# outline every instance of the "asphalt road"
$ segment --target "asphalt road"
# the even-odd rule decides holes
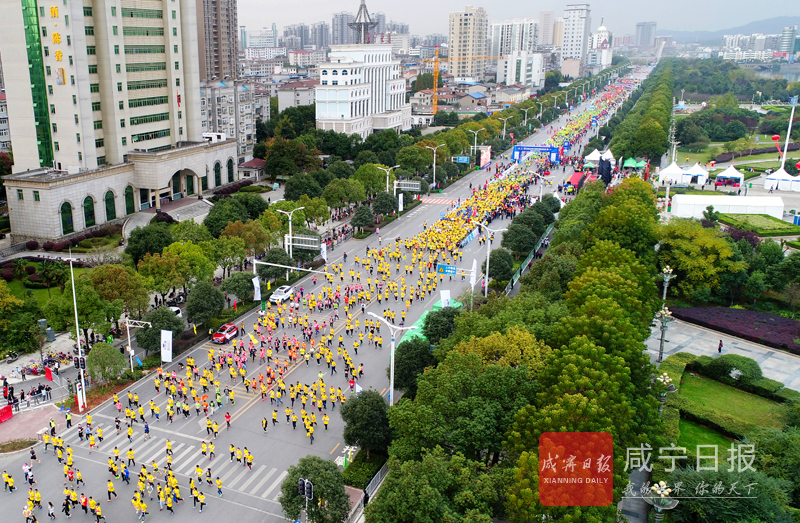
[[[130,501],[136,482],[129,486],[118,480],[114,481],[120,499],[106,503],[107,459],[116,445],[123,454],[131,447],[135,452],[137,465],[132,472],[156,459],[162,468],[166,460],[165,445],[167,438],[173,443],[173,467],[182,485],[187,485],[196,464],[222,478],[224,495],[221,499],[208,487],[202,489],[207,496],[208,504],[202,515],[196,515],[188,501],[177,505],[174,517],[158,511],[157,499],[148,503],[152,518],[186,521],[194,517],[244,521],[285,522],[279,502],[280,487],[289,467],[308,454],[331,460],[341,455],[344,445],[342,434],[344,424],[337,412],[330,412],[330,430],[325,433],[320,420],[312,446],[303,429],[292,430],[279,406],[279,425],[270,428],[266,436],[261,430],[261,418],[271,419],[273,406],[246,392],[241,384],[236,386],[236,405],[224,405],[213,417],[223,428],[215,442],[217,458],[202,460],[200,445],[207,438],[203,416],[177,417],[171,425],[166,418],[166,398],[164,392],[156,397],[152,378],[147,378],[130,387],[145,405],[152,397],[161,408],[161,422],[150,421],[151,438],[145,442],[141,425],[134,425],[134,439],[130,444],[124,432],[117,436],[113,427],[116,410],[110,401],[93,411],[94,426],[104,428],[105,439],[99,450],[89,454],[88,445],[79,441],[75,427],[60,434],[74,450],[75,462],[87,484],[78,490],[103,501],[103,514],[108,522],[134,522],[136,515]],[[433,224],[454,200],[467,198],[470,194],[469,183],[478,184],[492,177],[488,171],[477,171],[443,191],[423,200],[423,204],[381,231],[381,236],[388,241],[398,236],[409,237],[421,231],[423,222]],[[390,334],[383,327],[384,347],[380,350],[365,345],[354,358],[355,365],[363,363],[365,374],[358,384],[365,389],[373,388],[386,396],[388,385],[386,369],[390,358]],[[34,470],[45,508],[50,500],[59,510],[63,499],[62,470],[53,454],[43,455],[41,445],[36,447],[43,464],[36,464]],[[0,457],[0,467],[14,475],[18,489],[15,494],[3,493],[3,506],[11,510],[9,520],[21,521],[27,488],[20,468],[29,458],[24,454]],[[313,358],[309,368],[303,363],[290,369],[285,381],[307,383],[315,381],[320,370],[325,371],[326,384],[348,388],[342,371],[332,377],[324,364],[319,368]],[[378,235],[373,235],[365,240],[351,240],[331,253],[330,263],[340,263],[344,252],[348,253],[345,274],[352,267],[354,255],[363,255],[366,247],[378,247]],[[256,458],[252,471],[229,460],[228,447],[231,443],[238,447],[250,449]],[[412,324],[440,298],[438,293],[420,302],[416,300],[407,315],[406,325]],[[479,263],[486,257],[486,248],[473,241],[464,248],[463,267],[470,268],[475,257]],[[207,343],[183,354],[164,369],[170,371],[191,356],[200,364],[207,362]],[[449,289],[454,299],[469,286],[457,276],[451,282],[446,278],[437,290]],[[552,192],[572,171],[554,172],[552,185],[546,187],[544,192]],[[538,132],[527,140],[526,144],[540,144],[548,138],[546,132]],[[387,304],[372,303],[366,310],[380,314]],[[233,419],[231,430],[224,430],[224,412],[229,412]],[[264,366],[248,365],[248,376],[258,375]],[[403,302],[390,300],[387,306],[399,313]],[[247,327],[255,322],[255,312],[242,318]],[[315,290],[308,278],[295,285]],[[40,521],[48,517],[45,509],[36,511]],[[336,337],[345,327],[341,319],[336,326]],[[493,222],[493,228],[504,228],[508,223]],[[357,308],[353,318],[365,319]],[[72,419],[75,426],[84,419],[77,416]],[[500,238],[496,236],[493,247],[499,247]],[[531,194],[538,194],[539,188],[534,186]],[[123,404],[127,403],[125,395],[120,394]],[[82,512],[75,517],[85,520]],[[310,318],[323,318],[318,313]],[[565,116],[556,125],[564,124]],[[299,413],[299,402],[294,411]]]

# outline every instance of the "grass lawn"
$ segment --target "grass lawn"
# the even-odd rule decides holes
[[[719,449],[729,448],[730,444],[732,440],[715,431],[704,426],[688,420],[681,419],[679,423],[680,431],[680,435],[678,439],[678,446],[687,448],[688,454],[696,455],[696,450],[698,445],[717,445]]]
[[[676,161],[679,165],[693,165],[696,163],[703,165],[709,162],[709,155],[708,148],[701,151],[693,150],[690,152],[686,149],[677,148]]]
[[[37,300],[40,307],[43,307],[52,296],[54,298],[62,296],[60,289],[55,285],[50,288],[50,296],[48,296],[48,289],[29,289],[24,286],[21,280],[16,279],[7,283],[7,284],[11,293],[15,296],[21,299],[24,297],[26,291],[30,291]],[[74,271],[76,278],[82,273],[91,270],[84,268],[75,268]],[[38,264],[32,262],[32,264],[37,266],[38,270]]]
[[[711,379],[693,376],[688,372],[683,375],[680,394],[688,399],[709,409],[713,409],[730,415],[743,421],[765,427],[774,427],[779,428],[784,426],[783,415],[784,417],[785,406],[762,397],[739,390]],[[685,423],[681,420],[681,426]]]
[[[726,224],[731,221],[734,226],[744,227],[749,230],[766,231],[774,232],[785,231],[789,234],[798,232],[799,227],[791,223],[768,215],[758,214],[734,214],[724,213],[720,216],[724,218]]]
[[[670,196],[673,196],[677,194],[698,195],[702,195],[711,196],[715,195],[722,196],[736,195],[732,192],[723,190],[721,191],[714,191],[712,186],[709,190],[689,189],[680,188],[678,189],[670,189]],[[659,187],[657,197],[666,197],[666,188]]]
[[[734,162],[742,162],[764,160],[774,160],[777,162],[781,162],[776,148],[773,152],[755,155],[747,156],[737,157],[732,160]],[[789,151],[787,155],[788,159],[796,158],[800,158],[800,151]],[[759,147],[765,146],[768,147],[770,146],[762,143]]]

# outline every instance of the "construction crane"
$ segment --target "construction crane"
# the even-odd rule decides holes
[[[435,57],[431,60],[425,60],[425,62],[433,62],[433,75],[432,114],[435,115],[438,109],[438,87],[440,59],[439,54],[439,47],[435,46]],[[502,58],[502,56],[478,56],[476,57],[448,57],[443,59],[447,61],[474,61],[483,60],[487,61]]]

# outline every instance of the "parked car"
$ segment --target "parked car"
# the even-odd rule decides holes
[[[217,332],[213,334],[212,339],[213,342],[219,344],[226,344],[233,338],[238,335],[239,331],[234,323],[228,323],[221,326]]]
[[[272,303],[280,304],[292,298],[294,294],[294,289],[290,286],[281,286],[276,289],[272,294],[268,300]]]
[[[178,307],[173,306],[169,307],[169,309],[174,312],[177,317],[182,318],[182,310]]]

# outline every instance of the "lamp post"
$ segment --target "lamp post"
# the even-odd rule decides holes
[[[446,144],[440,144],[435,147],[426,146],[426,148],[432,150],[433,152],[433,184],[435,190],[436,188],[436,183],[435,179],[436,169],[436,152],[438,148]]]
[[[672,491],[664,481],[660,482],[652,486],[650,491],[643,497],[644,501],[655,508],[654,522],[659,523],[665,518],[665,511],[673,509],[679,504],[679,500],[673,499],[669,496]]]
[[[659,354],[656,362],[662,362],[664,348],[665,336],[669,325],[674,319],[671,312],[665,305],[661,310],[656,313],[656,318],[660,323],[661,334],[660,343]]]
[[[788,146],[790,141],[791,133],[794,117],[795,110],[798,102],[798,96],[790,97],[791,110],[785,143],[784,150],[781,159],[781,164],[780,169],[784,169],[787,155],[788,151]]]
[[[668,393],[673,393],[677,391],[672,380],[666,372],[654,379],[659,389],[658,401],[660,402],[659,409],[659,417],[661,417]]]
[[[401,167],[398,165],[389,168],[385,168],[377,165],[375,166],[386,173],[386,191],[388,194],[389,188],[389,175],[393,168]]]
[[[681,101],[680,99],[681,104],[683,103],[684,99],[684,95],[685,89],[681,89]]]
[[[130,326],[132,325],[135,327],[142,327],[147,326],[152,327],[152,324],[149,322],[134,320],[129,319],[131,318],[126,318],[125,323],[126,323],[127,339],[127,349],[129,353],[130,363],[132,372],[134,369],[133,364],[133,360],[134,352],[132,348],[130,336]]]
[[[497,117],[497,119],[502,120],[504,123],[502,139],[504,140],[506,132],[506,123],[509,118],[510,120],[510,117],[502,118],[504,117]]]
[[[663,304],[666,300],[667,292],[670,280],[677,277],[677,276],[673,274],[673,269],[667,265],[663,269],[659,276],[663,278],[664,284],[662,300]]]
[[[380,321],[390,330],[392,338],[391,340],[390,367],[390,382],[389,397],[390,403],[388,404],[392,407],[394,398],[394,385],[395,363],[396,332],[407,330],[417,330],[416,326],[403,327],[395,326],[386,322],[385,319],[372,312],[367,313]]]
[[[471,130],[467,130],[470,132],[474,134],[474,149],[477,149],[477,137],[480,131],[485,131],[485,128],[481,128],[481,129],[477,131]]]
[[[529,110],[533,109],[535,109],[531,107],[526,109],[520,109],[525,112],[525,118],[523,124],[523,125],[527,125],[527,121],[528,117],[527,115]]]
[[[304,209],[304,207],[299,207],[289,212],[281,210],[275,210],[278,212],[287,215],[289,218],[289,238],[288,253],[290,258],[292,258],[292,216],[294,212]]]
[[[491,247],[491,242],[487,241],[486,243],[487,247],[486,268],[484,282],[484,297],[488,297],[489,268]],[[470,220],[470,222],[492,233],[497,233],[506,231],[509,229],[502,229],[494,230],[489,228],[485,225],[479,222],[474,220]]]
[[[561,95],[561,93],[554,95],[554,108],[557,108],[558,106],[557,100]],[[565,96],[566,98],[566,93],[563,93]]]
[[[73,305],[75,314],[76,332],[76,338],[78,349],[79,362],[83,362],[83,355],[78,318],[77,303],[75,289],[75,283],[73,265],[73,260],[70,247],[69,254],[70,252],[70,273],[73,298]],[[78,393],[79,412],[82,412],[86,407],[86,398],[85,369],[81,365],[79,369],[80,385],[80,390]]]
[[[543,109],[543,103],[537,101],[536,103],[540,106],[540,110],[539,117],[540,122],[542,121]]]

